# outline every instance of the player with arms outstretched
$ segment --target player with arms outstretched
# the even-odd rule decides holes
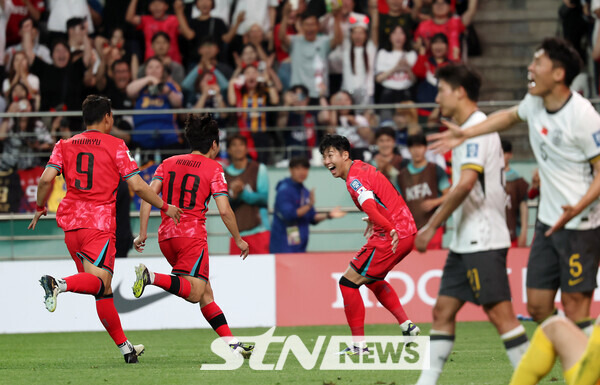
[[[79,273],[59,280],[48,275],[42,276],[40,282],[45,291],[45,306],[51,313],[56,309],[58,293],[67,292],[95,295],[98,317],[124,356],[126,363],[136,363],[140,354],[145,350],[143,345],[133,346],[126,338],[114,305],[111,284],[115,260],[116,192],[121,177],[143,199],[161,210],[170,218],[179,220],[181,210],[162,201],[138,174],[139,168],[122,140],[109,135],[114,123],[109,99],[101,96],[89,95],[83,103],[82,108],[86,131],[67,140],[60,140],[55,146],[45,170],[40,179],[37,194],[37,211],[28,229],[34,229],[40,217],[47,214],[46,202],[52,181],[60,172],[64,174],[67,192],[60,204],[56,216],[57,224],[65,231],[65,242]]]
[[[344,309],[353,338],[354,346],[346,348],[342,353],[353,355],[370,354],[364,343],[364,326],[365,310],[359,287],[364,284],[375,294],[379,302],[394,315],[400,325],[403,334],[412,336],[420,334],[420,329],[409,320],[394,289],[384,280],[388,272],[412,251],[414,238],[417,230],[413,217],[401,196],[387,178],[374,167],[359,160],[352,160],[349,155],[350,147],[349,141],[345,137],[337,135],[327,135],[320,144],[320,151],[323,156],[323,163],[330,171],[333,177],[345,180],[347,189],[357,207],[368,215],[366,235],[368,239],[367,243],[355,256],[339,282],[340,289],[344,300]]]
[[[157,193],[161,192],[165,202],[172,202],[183,210],[181,222],[176,226],[164,216],[158,231],[159,247],[173,268],[172,275],[151,272],[143,263],[136,267],[136,280],[133,286],[134,297],[139,298],[147,285],[155,285],[192,303],[199,303],[202,314],[219,336],[236,352],[248,359],[254,346],[241,343],[232,334],[222,311],[214,301],[213,293],[209,279],[209,261],[206,226],[206,214],[211,196],[214,198],[221,217],[241,252],[241,256],[244,260],[249,252],[248,244],[241,238],[237,225],[235,216],[229,204],[228,189],[222,166],[213,159],[219,154],[219,140],[217,123],[210,114],[200,116],[188,115],[184,132],[192,150],[190,154],[174,156],[167,159],[158,167],[150,185],[151,189]],[[140,211],[140,235],[133,241],[137,252],[142,252],[147,238],[147,229],[151,206],[143,202]]]

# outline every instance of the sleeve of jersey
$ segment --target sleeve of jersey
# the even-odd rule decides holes
[[[210,187],[213,198],[216,198],[220,196],[228,196],[228,189],[226,180],[225,175],[221,166],[216,168],[212,178]]]
[[[164,173],[163,164],[161,163],[157,168],[152,178],[152,180],[158,180],[161,182],[165,181],[164,180]]]
[[[578,128],[577,137],[579,144],[579,146],[583,151],[587,159],[592,163],[594,163],[600,159],[600,116],[591,105],[586,105],[585,109],[580,117]]]
[[[62,142],[62,140],[59,140],[55,145],[52,152],[51,156],[46,166],[47,167],[51,167],[56,169],[59,173],[59,176],[62,172],[63,166]]]
[[[137,164],[134,159],[129,150],[123,141],[119,141],[115,156],[115,161],[120,174],[125,181],[132,177],[140,172]]]
[[[465,147],[464,158],[460,160],[459,159],[461,170],[467,169],[471,169],[480,173],[484,173],[484,157],[486,153],[485,145],[486,137],[478,137],[467,140],[464,144]]]
[[[523,100],[519,103],[517,113],[519,118],[523,121],[527,121],[528,112],[530,108],[532,100],[532,99],[531,95],[527,94]]]
[[[370,221],[375,225],[383,228],[389,233],[394,228],[390,222],[378,211],[377,207],[377,203],[375,202],[374,195],[372,191],[365,191],[359,195],[358,200],[363,210],[368,216]]]

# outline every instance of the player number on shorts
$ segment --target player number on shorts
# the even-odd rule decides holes
[[[581,275],[583,270],[581,262],[579,262],[580,256],[580,254],[573,254],[569,259],[570,273],[573,278],[577,278]]]
[[[86,152],[82,152],[77,155],[76,162],[76,169],[77,173],[86,175],[85,187],[83,187],[84,183],[79,179],[75,179],[75,188],[82,190],[91,190],[93,185],[93,177],[94,155],[91,153]],[[85,169],[82,165],[86,164]]]
[[[178,208],[179,207],[182,209],[193,209],[196,203],[197,193],[199,187],[200,181],[200,176],[193,174],[185,174],[183,177],[180,188],[180,196]],[[172,204],[174,181],[176,177],[176,173],[170,170],[169,175],[170,175],[169,180],[167,196],[167,203]],[[190,198],[189,205],[185,207],[185,199],[186,193],[190,193]],[[190,178],[194,182],[190,183]],[[190,188],[187,187],[191,184]]]
[[[474,268],[467,271],[467,277],[469,281],[471,287],[474,292],[479,292],[481,288],[479,276],[477,268]]]

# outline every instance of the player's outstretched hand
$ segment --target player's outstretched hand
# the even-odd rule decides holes
[[[566,206],[562,206],[563,212],[557,221],[549,230],[545,232],[545,236],[547,237],[564,227],[572,218],[579,214],[574,207],[569,205],[564,205]]]
[[[429,144],[428,148],[438,153],[442,154],[456,147],[462,143],[466,139],[460,127],[456,124],[447,120],[442,120],[442,123],[448,127],[446,131],[439,133],[431,134],[427,136],[427,140]]]
[[[366,222],[367,225],[363,235],[364,235],[365,238],[368,239],[372,236],[373,232],[373,224],[369,219],[369,217],[363,217],[362,220]]]
[[[247,243],[240,237],[236,242],[237,247],[241,250],[240,257],[244,260],[245,260],[249,253],[249,247]]]
[[[429,226],[430,225],[426,225],[419,230],[415,239],[415,248],[420,252],[425,252],[430,241],[435,233],[436,229]]]
[[[28,227],[28,229],[33,230],[35,230],[36,225],[41,216],[46,216],[47,214],[47,208],[43,208],[45,209],[42,211],[36,211],[34,217],[30,223]]]
[[[390,235],[392,238],[392,243],[391,241],[392,248],[392,252],[395,253],[398,245],[399,243],[399,238],[395,229],[390,231]]]
[[[147,235],[145,234],[140,234],[134,239],[133,243],[134,247],[137,252],[142,253],[144,249],[145,245],[145,242],[147,238]]]
[[[174,220],[176,224],[178,224],[180,220],[180,218],[183,213],[183,211],[179,208],[171,204],[169,204],[169,206],[165,214]]]

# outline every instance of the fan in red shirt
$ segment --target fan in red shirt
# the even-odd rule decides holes
[[[417,229],[411,213],[401,196],[387,178],[374,167],[359,160],[354,161],[349,157],[350,143],[345,137],[338,135],[326,135],[320,145],[320,151],[323,156],[323,163],[330,171],[333,177],[345,179],[347,189],[358,209],[368,214],[366,234],[368,241],[355,256],[339,282],[340,289],[343,297],[345,314],[353,336],[354,346],[348,347],[342,352],[351,355],[370,354],[364,340],[364,326],[365,310],[359,287],[364,284],[373,291],[380,303],[396,317],[404,335],[420,335],[420,329],[409,320],[394,289],[384,280],[388,272],[412,250],[414,239]]]
[[[166,204],[173,203],[185,211],[177,227],[164,214],[158,232],[159,247],[172,267],[172,275],[151,272],[143,263],[136,267],[136,280],[133,287],[134,296],[139,299],[147,285],[155,285],[192,303],[200,303],[202,314],[216,332],[230,347],[235,352],[246,358],[250,357],[254,346],[241,343],[232,334],[222,311],[214,301],[213,293],[209,278],[209,259],[205,221],[205,216],[211,196],[214,198],[221,217],[241,252],[241,257],[245,260],[249,251],[248,244],[241,238],[234,213],[229,203],[227,184],[222,166],[214,160],[219,153],[219,135],[217,123],[210,114],[196,116],[190,114],[186,122],[184,132],[192,150],[190,154],[174,156],[167,159],[158,167],[150,186],[157,193],[161,192]],[[140,235],[133,241],[137,252],[142,252],[147,238],[147,228],[151,205],[143,202],[140,211]]]
[[[54,178],[63,172],[67,189],[66,196],[60,203],[56,216],[57,224],[65,231],[65,242],[79,273],[59,280],[45,274],[39,281],[45,291],[45,306],[51,313],[56,309],[57,294],[68,292],[94,295],[98,317],[123,355],[126,363],[136,363],[144,350],[144,345],[132,345],[126,337],[121,326],[120,319],[114,305],[111,284],[115,260],[116,190],[121,179],[125,180],[133,191],[146,201],[165,212],[169,217],[179,221],[181,210],[164,202],[140,177],[137,165],[123,141],[109,135],[114,123],[110,100],[101,96],[89,95],[82,105],[84,123],[87,130],[67,140],[60,140],[55,146],[49,161],[39,181],[37,193],[37,211],[28,229],[34,229],[40,217],[47,214],[46,201]]]

